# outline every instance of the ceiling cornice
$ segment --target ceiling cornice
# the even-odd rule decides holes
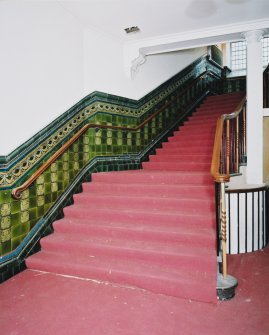
[[[138,69],[141,64],[145,63],[145,57],[149,55],[174,51],[193,48],[236,40],[243,39],[242,33],[249,31],[262,29],[268,33],[269,25],[269,18],[267,19],[263,19],[243,22],[239,23],[208,27],[209,28],[188,31],[167,35],[157,36],[153,38],[141,39],[124,43],[124,50],[125,73],[133,78]],[[144,62],[140,62],[142,58]]]

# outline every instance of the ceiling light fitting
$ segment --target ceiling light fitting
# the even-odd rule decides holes
[[[133,27],[129,27],[124,29],[127,34],[132,33],[134,33],[140,31],[139,27],[137,26],[131,26]]]

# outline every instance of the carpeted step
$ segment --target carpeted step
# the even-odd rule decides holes
[[[193,198],[199,198],[205,196],[213,196],[215,191],[213,185],[204,185],[182,184],[178,185],[164,184],[150,184],[136,183],[132,184],[120,183],[109,183],[94,182],[90,183],[83,183],[83,193],[85,194],[89,193],[96,194],[110,194],[119,195],[142,196],[154,196],[167,197],[181,196]],[[152,156],[156,158],[160,156]],[[202,159],[205,157],[201,155]]]
[[[152,162],[163,162],[169,160],[169,161],[178,162],[183,162],[196,163],[201,162],[206,163],[211,159],[211,155],[207,154],[194,156],[195,155],[189,154],[190,155],[184,154],[186,155],[174,154],[175,155],[165,153],[165,151],[163,151],[157,156],[158,155],[154,155],[150,156],[151,163]]]
[[[174,210],[132,210],[128,209],[122,210],[102,208],[89,208],[86,206],[80,206],[69,206],[64,209],[65,217],[71,220],[78,219],[87,220],[96,222],[101,220],[103,222],[124,222],[124,224],[136,225],[140,225],[145,223],[154,225],[163,224],[167,225],[168,227],[173,226],[176,224],[185,226],[186,224],[194,229],[197,227],[207,227],[212,228],[215,224],[215,213],[186,213],[186,211]]]
[[[205,120],[196,118],[190,118],[190,119],[186,121],[184,125],[187,127],[191,122],[192,126],[197,125],[203,125],[205,127],[216,126],[217,120],[217,118],[209,118],[211,119],[206,118]]]
[[[175,155],[188,155],[192,156],[199,155],[205,155],[213,157],[212,156],[212,146],[208,146],[208,147],[205,151],[205,148],[202,148],[202,150],[198,147],[192,147],[191,150],[189,148],[183,147],[175,147],[171,148],[168,146],[164,148],[157,148],[156,150],[156,154],[158,155],[162,154]]]
[[[202,271],[206,268],[215,271],[216,264],[213,265],[211,260],[212,252],[210,249],[214,249],[214,245],[210,244],[205,246],[195,245],[196,236],[193,234],[193,245],[186,243],[180,243],[169,241],[169,243],[160,241],[146,240],[137,240],[124,238],[87,236],[86,235],[62,233],[50,235],[42,239],[41,244],[42,250],[52,252],[59,252],[71,255],[89,255],[93,257],[98,257],[100,256],[117,258],[119,262],[122,260],[145,261],[153,264],[162,266],[164,264],[172,269],[178,267],[190,271],[195,267],[197,271]]]
[[[124,221],[120,222],[116,220],[101,221],[95,222],[97,221],[86,219],[75,219],[71,220],[64,218],[53,223],[54,231],[58,233],[79,234],[86,236],[108,238],[128,239],[144,241],[159,241],[165,243],[169,241],[170,242],[186,244],[192,244],[195,239],[196,246],[203,246],[205,247],[211,244],[214,249],[215,243],[213,234],[211,227],[197,226],[195,230],[193,228],[187,221],[183,224],[179,225],[176,223],[172,223],[168,225],[163,222],[153,224],[147,222],[143,222],[137,226]]]
[[[190,135],[188,138],[179,136],[170,138],[167,140],[171,143],[176,143],[179,145],[191,147],[196,145],[201,147],[211,145],[213,148],[213,144],[214,142],[212,138],[212,137],[205,138],[193,137],[190,133]],[[173,146],[172,144],[171,148]]]
[[[198,141],[200,140],[191,139],[187,140],[185,139],[179,140],[181,139],[179,139],[172,142],[164,142],[162,145],[163,148],[176,148],[181,146],[182,147],[186,147],[190,149],[193,147],[200,147],[202,152],[203,151],[211,150],[212,153],[213,145],[214,143],[212,139],[204,140]]]
[[[92,174],[92,181],[120,183],[124,182],[128,184],[131,183],[136,183],[157,184],[155,183],[164,184],[178,184],[182,183],[199,184],[212,184],[212,179],[210,175],[206,172],[195,172],[183,173],[180,171],[167,171],[165,174],[161,171],[155,171],[138,170],[134,171],[124,171],[105,173],[96,173]]]
[[[149,170],[153,170],[174,171],[196,171],[198,172],[203,171],[205,172],[210,170],[211,163],[193,162],[145,162],[142,164],[143,168],[144,169]]]
[[[205,199],[185,198],[184,196],[166,197],[159,197],[158,194],[154,196],[146,196],[142,195],[138,196],[128,196],[124,194],[120,196],[112,195],[92,194],[86,194],[82,193],[74,195],[75,205],[85,205],[89,209],[97,207],[110,209],[136,210],[134,209],[143,210],[148,210],[146,209],[155,210],[179,210],[182,212],[186,211],[186,213],[207,213],[210,211],[214,212],[215,208],[214,199]]]
[[[62,274],[75,276],[83,278],[89,278],[117,284],[139,287],[157,293],[183,298],[216,303],[216,293],[212,288],[216,282],[216,276],[215,271],[205,271],[201,272],[194,270],[191,272],[185,271],[179,268],[175,268],[172,270],[164,264],[161,266],[151,264],[151,262],[126,260],[120,260],[109,257],[91,257],[91,255],[74,255],[71,257],[67,254],[62,253],[44,252],[38,256],[34,255],[27,259],[27,266],[38,270]]]
[[[173,136],[169,137],[168,138],[168,142],[172,142],[178,140],[178,139],[182,139],[187,140],[191,138],[191,139],[200,140],[206,140],[210,139],[212,141],[213,132],[207,132],[205,135],[203,132],[197,133],[191,133],[191,135],[189,131],[176,131],[178,132],[174,132]]]

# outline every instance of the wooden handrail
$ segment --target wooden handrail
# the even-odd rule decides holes
[[[139,125],[135,127],[127,127],[107,125],[102,125],[94,123],[89,123],[84,126],[70,139],[58,150],[54,154],[35,172],[20,186],[13,189],[11,193],[13,198],[17,199],[17,200],[21,198],[22,192],[28,188],[47,168],[60,156],[84,133],[90,128],[105,129],[119,130],[128,131],[136,131],[142,128],[146,124],[159,114],[165,109],[172,104],[172,102],[180,96],[184,95],[188,88],[193,85],[198,81],[202,79],[207,75],[215,75],[209,71],[205,71],[197,77],[192,83],[188,84],[184,90],[180,92],[168,102],[165,103],[161,108],[146,119]]]
[[[246,100],[245,96],[240,102],[235,109],[233,113],[229,114],[224,114],[219,117],[217,121],[215,136],[212,159],[211,166],[211,173],[214,179],[214,181],[220,185],[220,201],[217,205],[219,215],[217,225],[221,236],[222,263],[222,274],[225,281],[228,275],[227,272],[227,258],[226,245],[227,241],[226,214],[225,182],[229,182],[230,178],[229,168],[228,166],[230,161],[228,157],[228,161],[226,161],[226,173],[220,173],[221,153],[223,144],[224,126],[224,122],[227,121],[226,133],[230,131],[230,120],[236,119],[236,167],[238,173],[239,165],[239,148],[238,150],[239,142],[239,113],[243,110]],[[226,139],[226,145],[229,145],[230,141],[230,135],[229,133]],[[230,155],[230,149],[229,146],[226,150],[226,154]],[[243,135],[245,135],[245,131]]]
[[[220,159],[222,140],[224,124],[224,121],[233,119],[237,117],[240,113],[246,101],[246,97],[244,97],[237,106],[234,111],[230,114],[224,114],[219,117],[217,121],[215,136],[213,151],[211,165],[211,174],[213,177],[215,182],[221,183],[222,182],[229,182],[230,178],[229,174],[221,174],[220,171]]]
[[[220,160],[221,148],[223,132],[224,119],[224,115],[218,118],[217,123],[216,129],[215,136],[213,151],[211,166],[211,174],[213,177],[215,182],[227,182],[230,180],[230,176],[227,174],[220,174]]]

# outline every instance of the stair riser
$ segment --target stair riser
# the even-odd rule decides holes
[[[192,127],[198,126],[209,127],[216,127],[217,121],[217,119],[211,120],[193,120],[191,119],[189,120],[184,123],[184,127],[188,128],[191,124]]]
[[[223,106],[232,106],[236,107],[242,99],[244,97],[240,98],[237,96],[235,96],[232,98],[229,97],[229,101],[224,97],[220,97],[220,96],[218,97],[208,97],[200,106],[205,105],[209,106],[213,105],[220,108]]]
[[[157,199],[135,197],[131,198],[126,197],[98,197],[94,195],[90,195],[86,196],[83,194],[74,195],[75,205],[83,205],[89,208],[94,208],[97,206],[102,209],[103,208],[110,208],[128,210],[128,209],[133,210],[137,209],[146,210],[177,210],[184,211],[187,213],[206,213],[209,211],[214,211],[214,202],[212,201],[193,200],[191,201],[183,199],[177,199],[169,198],[171,199],[164,198],[160,199],[156,198]]]
[[[193,164],[196,163],[208,163],[211,159],[210,155],[202,156],[188,155],[190,156],[180,155],[170,155],[160,154],[157,156],[150,156],[149,158],[150,162],[163,162],[172,161],[177,163],[180,162],[188,163],[188,162]]]
[[[168,142],[173,141],[173,139],[186,139],[186,140],[190,139],[203,140],[214,139],[214,133],[213,131],[209,133],[208,131],[206,134],[202,133],[194,133],[187,131],[179,130],[181,131],[174,132],[173,136],[168,138]]]
[[[161,154],[168,155],[191,155],[191,156],[195,155],[199,155],[204,154],[212,157],[212,149],[210,146],[207,150],[207,152],[206,153],[204,149],[202,153],[200,148],[192,148],[191,150],[188,148],[171,148],[167,147],[165,148],[160,148],[156,149],[156,151],[157,155]],[[208,160],[211,161],[211,160],[212,159]]]
[[[166,163],[156,162],[146,162],[142,164],[144,170],[153,170],[174,171],[190,171],[197,172],[201,171],[209,173],[211,164],[206,163],[200,163],[192,164],[191,168],[189,163],[170,163],[164,162]]]
[[[204,136],[205,132],[205,129],[202,127],[195,125],[193,130],[192,128],[193,128],[190,123],[188,126],[189,127],[184,126],[179,130],[174,132],[175,136],[177,134],[181,134],[187,136]],[[216,129],[215,125],[210,127],[206,127],[206,133],[214,138],[215,133]]]
[[[163,143],[162,147],[170,149],[184,147],[190,150],[193,148],[201,147],[200,148],[202,153],[203,152],[207,150],[212,149],[213,149],[213,146],[214,142],[211,138],[211,140],[204,141],[194,140],[180,140],[172,142],[167,142]]]
[[[199,138],[190,136],[186,137],[176,136],[178,137],[172,137],[167,140],[169,140],[168,144],[169,143],[173,144],[172,146],[178,145],[191,147],[193,146],[197,146],[197,145],[201,147],[206,146],[213,146],[214,142],[214,138],[210,137],[206,138]],[[174,144],[175,142],[177,144]]]
[[[130,249],[118,247],[112,247],[103,245],[87,244],[82,244],[71,241],[60,243],[58,240],[55,244],[52,240],[44,238],[41,242],[42,249],[46,252],[47,249],[51,252],[63,252],[71,257],[74,255],[87,255],[90,257],[115,257],[118,259],[129,260],[127,259],[148,262],[155,265],[159,265],[169,267],[179,267],[184,269],[191,270],[194,268],[198,271],[202,271],[203,269],[212,267],[212,261],[208,255],[203,257],[198,255],[194,256],[195,255],[166,254],[151,251],[134,249]]]
[[[215,130],[216,128],[216,123],[208,124],[192,124],[191,122],[189,123],[186,122],[183,127],[182,130],[184,130],[184,129],[189,132],[190,135],[192,133],[190,132],[197,133],[199,131],[200,131],[204,132],[206,128],[206,130],[211,132]]]
[[[216,123],[218,118],[219,118],[221,114],[211,115],[213,114],[209,114],[203,113],[205,114],[200,114],[200,111],[193,115],[189,118],[189,122],[195,123],[196,122],[204,122],[202,123],[209,122]]]
[[[138,274],[127,273],[116,271],[111,271],[102,269],[90,268],[87,266],[80,266],[72,263],[63,264],[59,262],[54,264],[50,263],[49,264],[44,262],[41,265],[33,260],[27,262],[27,267],[35,269],[65,275],[70,275],[83,278],[90,278],[94,280],[106,281],[111,283],[139,287],[146,289],[154,293],[170,295],[176,297],[196,300],[206,302],[211,302],[216,303],[216,293],[209,289],[206,285],[202,286],[197,284],[197,286],[189,284],[190,285],[183,284],[179,282],[171,281],[163,279],[148,278],[142,274],[138,275]]]
[[[166,172],[165,174],[161,173],[160,174],[152,173],[149,170],[149,173],[136,173],[138,174],[130,173],[119,174],[121,173],[113,174],[114,173],[108,174],[100,173],[92,174],[92,180],[100,182],[121,183],[131,184],[136,183],[145,183],[146,185],[155,184],[173,184],[171,185],[183,183],[196,184],[212,184],[212,179],[210,175],[204,173],[200,175],[195,175],[195,181],[192,174],[173,173]]]
[[[232,113],[236,107],[237,106],[233,103],[228,105],[224,104],[220,105],[222,106],[217,106],[215,105],[217,104],[209,102],[211,103],[203,104],[193,113],[193,115],[197,113],[204,112],[210,114],[219,114],[219,115],[223,114]]]
[[[110,195],[108,194],[131,196],[153,196],[168,197],[179,196],[194,197],[198,198],[203,197],[214,197],[214,189],[213,185],[202,187],[197,187],[189,185],[186,186],[182,185],[175,187],[171,185],[158,186],[141,184],[135,185],[127,185],[121,184],[121,185],[110,183],[112,184],[98,183],[90,183],[87,186],[83,185],[83,189],[85,193],[91,193],[97,195]]]
[[[124,224],[137,225],[145,222],[150,225],[165,224],[169,227],[176,225],[180,225],[184,226],[193,227],[199,226],[200,227],[209,227],[207,228],[215,227],[215,213],[208,214],[199,216],[200,215],[193,215],[189,214],[185,216],[179,213],[177,214],[171,214],[171,212],[163,211],[159,211],[158,213],[143,211],[121,212],[117,210],[94,209],[84,208],[74,206],[71,206],[64,208],[65,217],[68,217],[70,220],[75,219],[82,219],[87,220],[94,223],[101,219],[104,222],[124,222]]]
[[[63,233],[74,234],[74,236],[79,233],[86,236],[88,235],[92,237],[105,238],[129,239],[133,240],[148,241],[152,241],[164,243],[164,242],[171,243],[179,243],[188,245],[192,245],[211,248],[216,247],[213,238],[212,240],[211,231],[208,235],[190,234],[179,232],[177,232],[175,226],[175,232],[171,233],[165,231],[165,225],[164,230],[159,232],[150,230],[146,231],[145,230],[141,231],[132,229],[132,227],[120,228],[108,226],[96,226],[88,224],[83,224],[75,223],[77,224],[72,224],[61,222],[55,222],[53,225],[55,233]]]

